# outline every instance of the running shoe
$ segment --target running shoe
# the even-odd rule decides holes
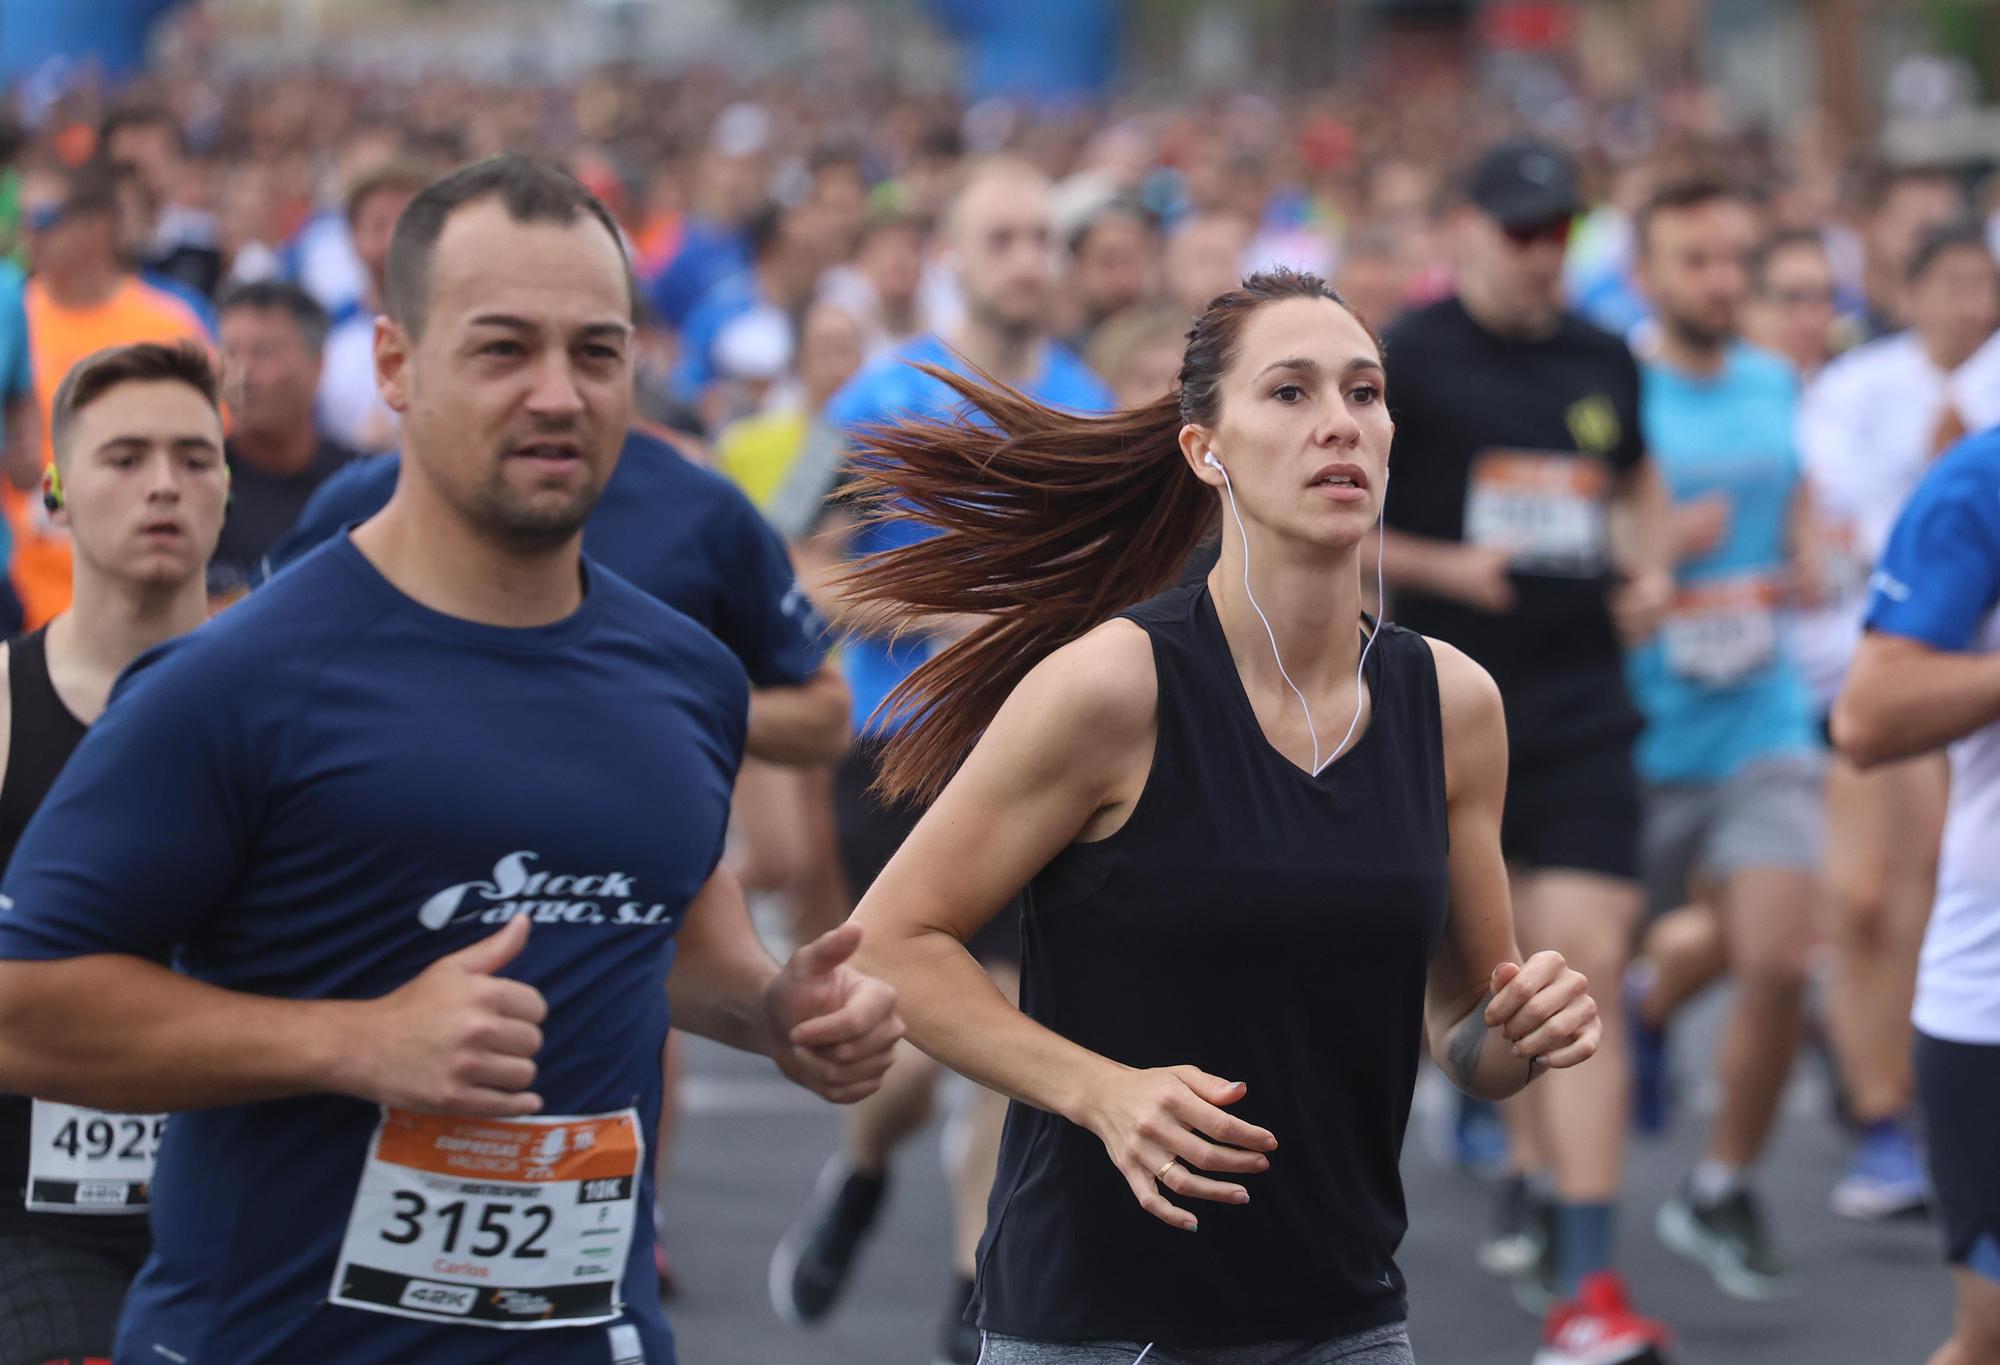
[[[1834,1214],[1855,1220],[1878,1221],[1921,1213],[1929,1204],[1929,1187],[1915,1139],[1907,1127],[1899,1123],[1863,1135],[1845,1173],[1832,1191],[1829,1202]]]
[[[1640,1316],[1632,1310],[1624,1282],[1614,1271],[1600,1271],[1582,1278],[1576,1300],[1551,1307],[1544,1326],[1543,1343],[1532,1365],[1666,1365],[1664,1352],[1672,1343],[1671,1333],[1660,1323]]]
[[[1784,1296],[1789,1288],[1786,1269],[1770,1238],[1760,1204],[1746,1187],[1713,1204],[1696,1203],[1685,1185],[1659,1209],[1654,1229],[1665,1246],[1706,1269],[1726,1295],[1746,1301],[1767,1301]]]
[[[1626,972],[1623,992],[1631,1059],[1633,1118],[1634,1129],[1644,1136],[1655,1137],[1665,1132],[1671,1121],[1673,1096],[1665,1030],[1647,1024],[1640,1013],[1639,1003],[1648,988],[1646,974],[1636,964]]]
[[[964,1319],[971,1298],[972,1282],[961,1278],[955,1281],[941,1325],[935,1365],[977,1365],[982,1349],[982,1337],[978,1328]]]
[[[1512,1175],[1502,1182],[1495,1202],[1493,1232],[1478,1248],[1477,1258],[1482,1268],[1496,1275],[1511,1276],[1523,1274],[1537,1262],[1548,1239],[1552,1210],[1548,1200],[1539,1195],[1525,1175]]]
[[[775,1248],[769,1267],[769,1294],[778,1317],[795,1326],[818,1322],[830,1311],[848,1282],[859,1251],[875,1223],[886,1191],[887,1176],[864,1176],[852,1168],[843,1156],[837,1155],[826,1164],[804,1209]]]

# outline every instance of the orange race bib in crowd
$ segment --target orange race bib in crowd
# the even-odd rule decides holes
[[[1494,449],[1476,455],[1470,468],[1463,537],[1467,544],[1511,549],[1511,568],[1524,573],[1583,578],[1602,576],[1608,566],[1608,469],[1600,459],[1580,454]]]

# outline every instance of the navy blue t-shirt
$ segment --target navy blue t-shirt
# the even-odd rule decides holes
[[[584,552],[654,597],[697,621],[731,648],[757,687],[800,685],[820,671],[832,643],[827,628],[798,583],[783,541],[744,494],[725,478],[688,460],[669,442],[642,430],[629,430],[617,466],[584,530]],[[401,458],[385,456],[350,463],[321,485],[303,511],[296,527],[265,559],[265,574],[272,574],[350,526],[379,512],[394,493]]]
[[[49,960],[112,952],[142,955],[229,990],[298,1000],[378,998],[523,913],[534,920],[525,950],[503,973],[537,987],[550,1005],[536,1086],[549,1116],[635,1112],[648,1141],[662,1102],[659,1057],[670,1015],[663,985],[683,913],[718,863],[748,717],[744,672],[710,633],[594,564],[580,610],[545,628],[503,629],[444,616],[397,592],[344,534],[214,621],[142,658],[126,675],[26,831],[1,885],[0,959]],[[128,1296],[117,1357],[137,1361],[421,1360],[463,1364],[674,1360],[652,1265],[650,1162],[639,1163],[638,1216],[620,1278],[625,1318],[594,1326],[517,1332],[416,1321],[327,1303],[359,1177],[381,1110],[360,1100],[328,1095],[186,1112],[171,1117],[159,1156],[153,1214],[156,1249]]]

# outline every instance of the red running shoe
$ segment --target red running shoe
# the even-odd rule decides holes
[[[1624,1281],[1615,1272],[1599,1271],[1583,1278],[1575,1301],[1559,1302],[1550,1309],[1545,1325],[1543,1344],[1532,1365],[1665,1365],[1664,1350],[1673,1343],[1670,1331],[1661,1323],[1639,1316],[1632,1310]]]

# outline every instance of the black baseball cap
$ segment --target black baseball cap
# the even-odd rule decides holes
[[[1518,137],[1501,142],[1482,155],[1465,178],[1466,199],[1507,228],[1536,226],[1575,215],[1582,208],[1573,163],[1564,150],[1536,138]]]

